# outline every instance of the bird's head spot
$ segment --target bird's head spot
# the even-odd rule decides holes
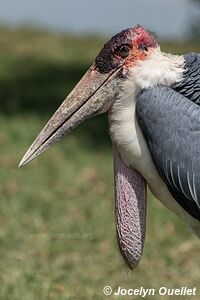
[[[152,33],[141,26],[137,25],[136,27],[126,29],[117,34],[110,39],[104,46],[98,55],[95,62],[97,67],[101,73],[106,73],[114,69],[118,68],[122,66],[127,69],[135,64],[139,60],[143,60],[148,57],[148,56],[154,49],[158,47],[157,42]]]

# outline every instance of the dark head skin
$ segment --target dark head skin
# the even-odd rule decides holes
[[[127,29],[122,31],[111,38],[104,46],[96,58],[95,63],[98,69],[102,73],[107,73],[114,69],[121,67],[123,65],[128,71],[128,67],[133,66],[136,61],[145,59],[149,54],[150,51],[158,46],[158,45],[151,32],[146,30],[140,26],[135,26],[137,27]]]

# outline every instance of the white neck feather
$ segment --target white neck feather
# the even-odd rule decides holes
[[[182,56],[178,56],[162,53],[158,47],[157,49],[153,51],[147,59],[142,61],[138,61],[137,65],[133,66],[129,71],[128,78],[123,82],[123,86],[121,88],[121,92],[110,110],[110,128],[111,138],[117,145],[120,151],[124,161],[127,165],[131,165],[137,168],[134,164],[141,158],[141,140],[144,139],[137,123],[137,120],[135,114],[135,100],[138,93],[144,88],[153,87],[151,86],[160,85],[170,86],[175,82],[180,81],[184,68],[184,59]]]
[[[156,48],[150,55],[146,60],[138,61],[137,65],[130,70],[130,78],[132,78],[134,83],[141,88],[146,88],[151,87],[157,85],[162,85],[169,86],[181,79],[182,74],[184,66],[184,60],[183,56],[179,56],[175,55],[167,54],[160,51],[160,48]]]

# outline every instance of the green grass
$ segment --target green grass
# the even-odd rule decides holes
[[[25,168],[18,170],[17,165],[25,151],[53,111],[91,63],[101,46],[101,40],[93,37],[78,37],[55,35],[39,31],[14,30],[0,29],[0,95],[1,99],[0,134],[0,299],[18,300],[47,299],[106,299],[101,290],[108,284],[116,290],[118,286],[130,288],[147,287],[157,289],[162,286],[173,288],[182,286],[199,287],[200,275],[200,243],[180,220],[149,195],[148,199],[147,234],[143,258],[138,268],[132,272],[128,270],[119,253],[116,241],[114,213],[113,173],[111,144],[107,134],[107,122],[105,116],[89,120],[56,146]],[[200,45],[170,43],[163,46],[172,52],[199,51]],[[199,291],[197,296],[182,298],[184,299],[199,299]],[[150,299],[162,299],[157,294],[156,296]],[[163,297],[163,299],[175,299],[175,297]]]

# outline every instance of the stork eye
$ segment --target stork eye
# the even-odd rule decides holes
[[[148,52],[148,46],[146,45],[140,45],[139,49],[140,48],[143,52],[144,51]]]
[[[130,47],[127,45],[122,45],[117,51],[117,52],[122,58],[126,58],[129,54],[130,50]]]

